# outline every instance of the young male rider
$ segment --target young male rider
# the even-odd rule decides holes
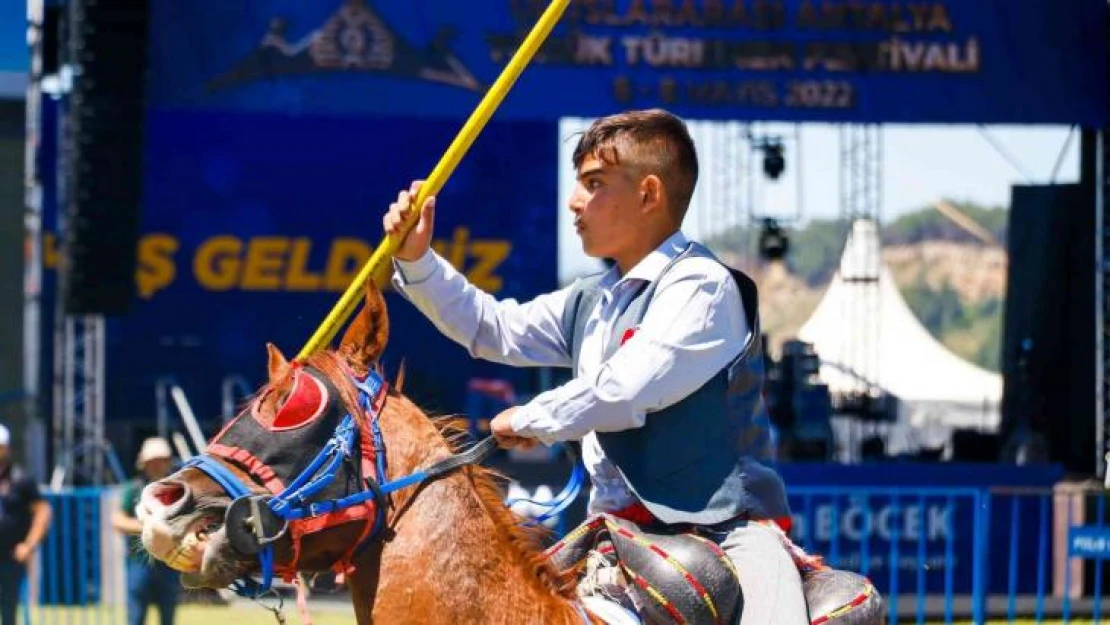
[[[800,575],[779,534],[766,522],[790,516],[780,478],[745,451],[741,432],[759,409],[760,343],[754,301],[744,302],[736,278],[702,246],[690,243],[680,230],[699,174],[696,150],[684,122],[663,110],[630,111],[599,119],[583,134],[573,156],[578,179],[569,204],[586,255],[615,262],[610,271],[524,303],[497,299],[475,287],[431,249],[436,198],[428,198],[417,222],[395,254],[394,286],[447,336],[467,348],[472,356],[511,365],[573,367],[575,378],[495,417],[490,427],[504,447],[581,440],[581,456],[591,478],[590,513],[606,512],[640,523],[687,524],[719,543],[736,565],[745,603],[739,625],[801,625],[808,622]],[[400,193],[382,220],[385,230],[393,235],[410,212],[419,182]],[[756,390],[747,396],[729,394],[738,379]]]

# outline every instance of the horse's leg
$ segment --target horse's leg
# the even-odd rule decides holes
[[[367,547],[362,555],[356,559],[356,566],[353,572],[345,576],[347,585],[353,605],[357,625],[371,625],[373,621],[373,609],[379,585],[380,574],[379,563],[383,543],[379,542]]]

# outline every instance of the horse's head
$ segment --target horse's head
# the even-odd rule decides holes
[[[382,479],[375,457],[385,454],[375,443],[376,419],[386,396],[385,386],[375,366],[386,344],[389,326],[384,299],[374,286],[369,287],[364,306],[346,332],[338,349],[315,354],[303,362],[289,362],[274,345],[269,345],[268,382],[243,411],[212,440],[207,451],[174,474],[146,487],[139,504],[143,546],[156,558],[183,572],[183,584],[198,587],[225,587],[238,579],[274,568],[287,575],[295,571],[324,571],[350,561],[356,546],[364,542],[381,521],[383,496],[369,497],[337,510],[320,509],[320,503],[359,495]],[[333,478],[313,480],[330,474]]]

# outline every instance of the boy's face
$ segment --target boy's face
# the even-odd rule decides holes
[[[621,259],[635,240],[634,234],[639,225],[640,211],[642,200],[638,182],[622,167],[604,162],[594,155],[588,155],[579,165],[576,185],[570,197],[569,208],[575,215],[576,231],[582,240],[584,252],[591,257]]]

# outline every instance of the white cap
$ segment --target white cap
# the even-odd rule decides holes
[[[141,469],[148,461],[156,459],[171,459],[173,456],[170,446],[166,440],[160,437],[153,437],[145,440],[138,455],[136,463],[137,468]]]
[[[6,446],[10,445],[10,432],[8,428],[4,425],[0,425],[0,446]]]

